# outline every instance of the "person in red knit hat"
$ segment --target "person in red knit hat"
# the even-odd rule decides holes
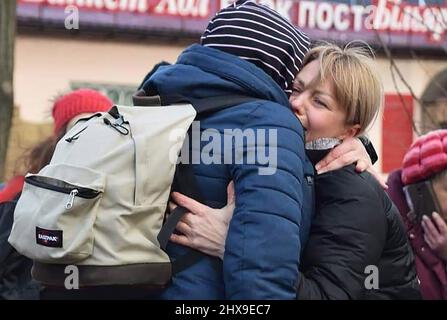
[[[93,113],[107,111],[112,107],[113,103],[108,97],[97,91],[90,89],[79,89],[68,94],[62,96],[55,101],[52,112],[54,123],[54,134],[57,135],[63,133],[65,134],[67,124],[70,128],[79,119]]]
[[[447,274],[446,270],[447,254],[447,136],[447,130],[436,130],[418,138],[411,146],[405,155],[403,161],[402,168],[391,173],[388,178],[388,192],[391,198],[398,208],[406,227],[408,236],[415,255],[416,265],[422,295],[424,299],[447,299]],[[407,187],[422,182],[427,182],[432,189],[434,197],[433,201],[438,202],[439,212],[433,212],[431,216],[423,215],[410,209],[415,207],[409,195],[406,191]]]
[[[93,113],[107,111],[113,106],[113,102],[107,97],[101,93],[91,89],[83,88],[68,93],[57,98],[53,105],[52,111],[52,115],[54,122],[54,134],[50,137],[40,143],[24,155],[20,162],[24,162],[25,173],[37,173],[46,165],[50,162],[55,147],[57,143],[76,122],[76,121]],[[21,192],[24,182],[24,174],[18,174],[8,182],[0,192],[0,203],[12,200]]]
[[[5,299],[40,299],[42,294],[40,285],[35,282],[31,279],[31,271],[32,261],[14,250],[6,240],[10,232],[12,225],[12,218],[15,206],[15,200],[19,197],[24,183],[24,175],[16,175],[0,193],[0,241],[0,250],[3,254],[0,257],[0,300]],[[91,115],[92,113],[108,111],[112,107],[113,102],[101,93],[90,89],[80,89],[64,95],[58,98],[53,105],[52,113],[54,121],[54,134],[50,137],[33,148],[23,159],[26,171],[30,173],[36,173],[49,163],[53,154],[56,144],[75,123],[79,118]]]

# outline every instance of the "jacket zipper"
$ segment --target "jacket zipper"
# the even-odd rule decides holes
[[[67,187],[58,186],[45,182],[34,179],[35,175],[30,177],[26,177],[25,180],[28,183],[37,187],[38,187],[70,195],[65,206],[65,208],[68,210],[72,208],[76,196],[86,199],[92,199],[96,197],[100,194],[100,191],[92,190],[94,189],[85,188],[67,184]]]

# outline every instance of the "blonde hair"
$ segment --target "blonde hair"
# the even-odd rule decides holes
[[[324,81],[328,80],[333,82],[336,99],[347,115],[346,124],[351,125],[360,124],[360,129],[357,135],[362,134],[375,119],[379,112],[383,97],[383,91],[381,82],[377,72],[377,68],[373,66],[373,59],[370,55],[374,56],[372,50],[367,44],[363,47],[356,47],[350,46],[356,42],[351,42],[343,48],[333,44],[327,43],[320,44],[309,51],[305,57],[303,63],[304,66],[315,60],[319,60],[320,68],[319,81]]]

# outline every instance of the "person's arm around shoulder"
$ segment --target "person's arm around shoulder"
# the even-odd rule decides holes
[[[298,275],[299,255],[301,246],[299,238],[302,203],[311,199],[303,199],[302,193],[304,148],[302,127],[294,115],[285,107],[272,103],[261,103],[247,117],[245,130],[254,130],[254,134],[264,134],[265,147],[259,139],[255,148],[245,143],[241,146],[234,145],[234,152],[243,156],[243,163],[229,166],[235,187],[236,201],[234,214],[229,226],[223,262],[224,277],[227,299],[295,299],[295,285]],[[250,163],[252,152],[256,152],[257,162]],[[265,161],[266,153],[269,160]]]

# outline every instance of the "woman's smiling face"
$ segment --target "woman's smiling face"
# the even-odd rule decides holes
[[[348,137],[354,136],[358,130],[358,126],[346,125],[346,120],[347,116],[346,112],[338,102],[336,98],[334,87],[330,80],[320,81],[320,64],[318,59],[316,59],[306,65],[295,79],[292,94],[289,99],[293,111],[300,121],[306,130],[306,143],[321,138],[337,138],[342,140]]]

